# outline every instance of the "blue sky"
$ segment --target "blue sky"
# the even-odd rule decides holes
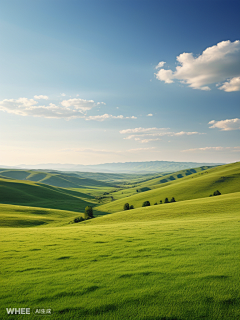
[[[0,165],[36,164],[41,163],[63,163],[92,164],[108,162],[144,161],[158,160],[210,162],[231,162],[240,160],[240,41],[239,1],[199,0],[157,0],[111,0],[67,1],[53,0],[17,1],[1,1],[0,24],[1,33],[0,86]]]

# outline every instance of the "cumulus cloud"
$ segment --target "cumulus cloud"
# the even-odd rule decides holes
[[[172,83],[176,80],[178,80],[182,83],[188,84],[192,89],[210,90],[209,85],[214,83],[226,81],[219,89],[227,92],[236,91],[240,91],[240,41],[238,40],[232,42],[228,40],[220,42],[216,45],[209,47],[203,51],[201,55],[194,57],[192,53],[187,53],[185,52],[179,55],[176,59],[179,64],[174,71],[169,69],[162,69],[163,64],[160,62],[156,68],[160,70],[155,75],[157,79],[165,82],[166,83]]]
[[[47,100],[50,98],[48,96],[44,95],[36,95],[35,94],[34,99],[41,100]]]
[[[230,80],[226,82],[220,87],[219,88],[220,90],[224,90],[226,92],[240,91],[240,77],[235,77]]]
[[[227,131],[236,130],[240,130],[240,119],[238,118],[234,118],[236,119],[229,119],[218,121],[213,120],[208,123],[209,124],[211,124],[210,128],[218,128],[222,130],[220,131]]]
[[[217,147],[210,147],[196,148],[184,150],[182,150],[182,152],[186,152],[203,151],[229,151],[238,152],[240,151],[240,147],[239,146],[237,147],[225,147],[219,146]]]
[[[146,116],[149,116],[150,117],[154,115],[150,113]]]
[[[93,100],[75,99],[64,100],[58,105],[51,103],[47,105],[38,105],[38,101],[33,99],[23,98],[18,99],[5,99],[0,102],[0,110],[10,113],[22,116],[29,116],[49,118],[61,118],[65,119],[82,118],[86,120],[94,120],[103,121],[110,118],[115,119],[137,119],[134,116],[130,117],[124,117],[123,115],[115,116],[106,114],[102,115],[94,116],[87,116],[86,113],[93,108],[106,103],[100,102],[95,103]]]

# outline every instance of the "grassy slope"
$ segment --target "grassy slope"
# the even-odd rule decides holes
[[[147,200],[153,205],[156,201],[159,205],[160,200],[164,201],[165,198],[175,197],[176,201],[208,197],[211,194],[218,189],[223,194],[240,191],[240,162],[221,166],[197,173],[190,176],[167,183],[161,184],[159,188],[134,195],[97,207],[96,210],[109,213],[120,211],[123,209],[124,203],[128,202],[130,205],[134,205],[134,208],[141,207],[143,202]]]
[[[43,225],[52,227],[66,225],[73,222],[74,218],[82,216],[83,217],[85,216],[78,212],[68,211],[62,210],[50,209],[46,208],[46,209],[34,207],[21,206],[4,204],[0,204],[0,227],[15,227],[19,228],[28,227],[34,227]]]
[[[112,185],[106,182],[96,180],[88,178],[83,178],[76,174],[70,173],[69,174],[59,173],[41,172],[29,170],[12,170],[2,169],[0,172],[0,176],[18,180],[27,180],[42,183],[53,186],[65,188],[93,187],[112,187]]]
[[[3,307],[0,311],[1,319],[15,319],[17,316],[7,316],[4,307],[53,308],[54,312],[50,319],[75,320],[79,319],[90,320],[121,320],[125,319],[140,320],[191,320],[195,319],[216,320],[238,320],[240,303],[239,284],[239,223],[240,193],[235,193],[209,198],[185,201],[166,205],[135,209],[128,212],[121,212],[86,222],[57,228],[2,228],[1,233],[3,246],[1,246],[2,268],[2,289],[0,293]],[[27,316],[28,319],[39,319],[39,316]],[[18,316],[19,320],[26,317]]]
[[[126,186],[124,186],[128,188],[121,190],[116,190],[116,192],[110,194],[114,197],[115,201],[116,200],[136,194],[147,191],[149,190],[158,188],[163,186],[163,184],[180,179],[198,172],[201,172],[208,169],[213,168],[211,167],[204,166],[202,167],[194,168],[182,170],[172,173],[166,174],[161,174],[156,177],[147,177],[146,179],[142,179],[143,181],[130,182],[129,185],[133,187]]]
[[[76,191],[54,187],[42,184],[40,184],[28,181],[24,181],[5,179],[0,179],[0,203],[20,205],[39,207],[47,208],[51,208],[76,211],[83,211],[87,205],[91,205],[95,204],[95,199],[85,194]]]

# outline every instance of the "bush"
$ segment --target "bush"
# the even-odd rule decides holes
[[[164,203],[169,203],[168,197],[167,199],[166,197]]]
[[[85,209],[85,213],[86,219],[89,218],[94,218],[93,214],[93,210],[91,206],[87,206]]]
[[[153,204],[156,205],[157,205],[157,201],[156,203]]]
[[[214,195],[212,196],[221,195],[220,191],[216,190],[213,194]]]
[[[134,206],[132,205],[130,205],[129,209],[134,209]]]
[[[160,200],[160,204],[162,204],[162,200]]]
[[[83,217],[78,217],[74,219],[74,223],[76,223],[81,222],[85,220]]]
[[[125,203],[124,206],[123,210],[124,209],[125,210],[129,210],[129,203]]]
[[[150,206],[150,202],[149,201],[145,201],[142,205],[142,207]]]
[[[173,196],[172,199],[171,198],[170,202],[176,202],[175,198]]]

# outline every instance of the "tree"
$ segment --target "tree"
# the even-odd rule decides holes
[[[164,203],[169,203],[168,197],[167,199],[166,197]]]
[[[123,210],[124,209],[125,210],[129,210],[129,203],[125,203],[124,206]]]
[[[216,190],[213,194],[214,196],[219,195],[221,195],[220,191]]]
[[[150,206],[150,202],[149,201],[145,201],[142,205],[142,207]]]
[[[134,209],[134,206],[132,205],[130,205],[129,209]]]
[[[84,218],[82,217],[78,217],[74,219],[75,224],[76,223],[84,221]]]
[[[156,205],[157,205],[157,201],[156,203],[153,204]]]
[[[89,218],[94,218],[93,214],[93,210],[91,206],[87,206],[85,209],[85,213],[86,219]]]
[[[173,196],[172,199],[171,198],[170,202],[176,202],[175,198]]]
[[[162,200],[160,200],[160,204],[162,204]]]

